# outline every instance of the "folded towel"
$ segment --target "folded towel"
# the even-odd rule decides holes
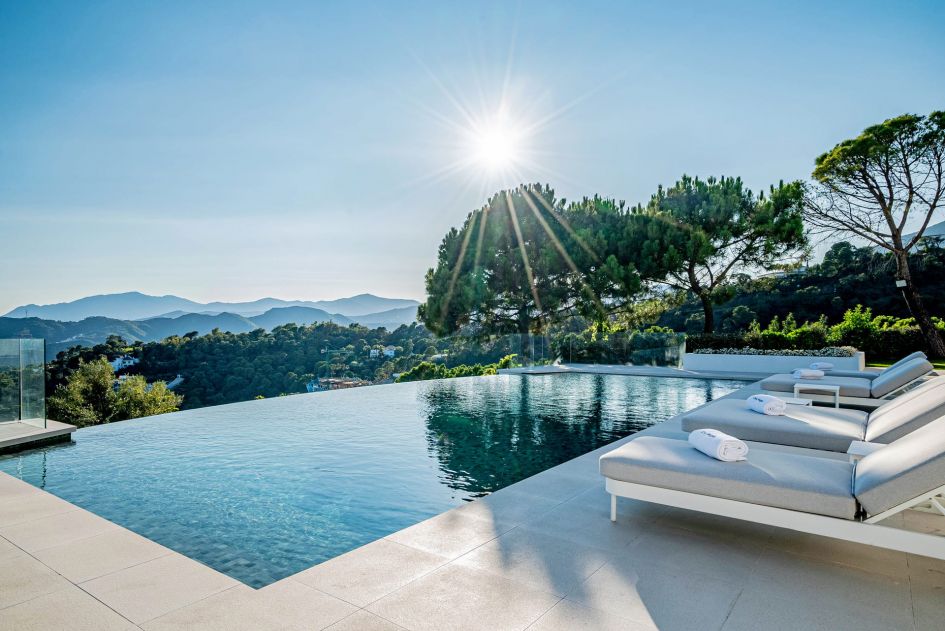
[[[746,401],[748,407],[755,412],[766,415],[783,415],[786,413],[787,405],[785,401],[775,396],[764,394],[756,394],[749,397]]]
[[[720,461],[731,462],[745,460],[748,452],[748,446],[742,441],[714,429],[700,429],[690,432],[688,440],[692,446],[703,453]]]
[[[812,362],[808,368],[821,371],[826,371],[833,370],[835,367],[833,363],[827,362]]]
[[[792,371],[792,377],[796,379],[805,379],[814,380],[821,379],[825,376],[823,370],[818,370],[807,368],[802,368]]]

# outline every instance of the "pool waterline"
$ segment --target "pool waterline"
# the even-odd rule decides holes
[[[74,444],[30,451],[0,458],[1,469],[254,587],[260,587],[549,468],[744,386],[744,382],[593,375],[518,376],[502,375],[351,389],[218,406],[83,429],[76,433]]]

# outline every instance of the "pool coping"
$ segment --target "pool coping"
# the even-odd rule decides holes
[[[90,628],[140,628],[152,631],[168,628],[330,628],[334,629],[515,628],[567,629],[578,619],[596,621],[589,628],[649,628],[654,614],[628,613],[588,594],[587,583],[611,566],[608,554],[621,554],[632,541],[664,529],[704,528],[698,518],[666,526],[661,510],[632,504],[615,528],[604,518],[608,508],[597,466],[598,456],[642,434],[677,436],[682,433],[677,416],[544,471],[478,500],[442,513],[257,590],[5,473],[0,473],[0,582],[19,576],[0,598],[0,627],[28,619],[45,621],[39,628],[73,625],[77,617],[94,621]],[[503,567],[495,569],[488,565],[500,542],[519,532],[547,545],[546,555],[560,563],[553,550],[565,543],[570,557],[592,559],[593,573],[577,588],[530,582]],[[606,590],[626,588],[627,576],[599,577],[593,587]],[[592,532],[576,532],[565,519],[560,531],[549,531],[548,521],[559,512]],[[733,597],[722,624],[727,624],[744,589],[736,595],[724,590],[725,598]],[[753,383],[725,397],[745,398],[758,389]],[[469,601],[486,600],[492,605],[474,613]],[[747,530],[747,536],[771,536],[767,529]],[[909,610],[913,627],[919,627],[915,611]],[[945,578],[945,563],[933,567]],[[907,584],[911,585],[913,574],[906,564]],[[909,586],[910,600],[914,609],[915,591]],[[836,603],[840,609],[856,609],[850,604]],[[901,593],[901,579],[890,582]],[[728,533],[716,533],[720,540],[728,541]],[[869,563],[858,558],[845,564]]]

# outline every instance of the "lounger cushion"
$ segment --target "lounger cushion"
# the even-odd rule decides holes
[[[768,506],[849,519],[855,518],[857,507],[851,488],[853,465],[844,461],[762,450],[751,451],[746,462],[720,462],[696,450],[687,441],[647,436],[642,436],[600,457],[600,471],[605,477],[622,481]]]
[[[939,418],[861,459],[856,467],[854,482],[854,494],[869,515],[875,515],[945,485],[945,418]]]
[[[945,416],[945,377],[936,377],[906,393],[895,398],[879,407],[869,415],[865,437],[866,442],[889,443],[894,441],[940,417]]]
[[[850,377],[863,378],[872,380],[883,374],[879,371],[870,371],[866,370],[862,371],[854,370],[830,370],[825,372],[826,377]]]
[[[786,416],[767,416],[748,409],[744,400],[727,398],[712,403],[687,414],[682,418],[682,427],[686,432],[704,428],[716,429],[744,440],[801,447],[845,453],[853,440],[864,440],[867,426],[867,413],[859,410],[839,409],[819,407],[788,405]]]
[[[867,398],[871,397],[871,381],[863,378],[843,377],[827,377],[815,380],[796,379],[790,374],[775,374],[761,381],[761,386],[764,390],[780,392],[793,392],[794,384],[827,385],[840,385],[840,396]]]
[[[893,368],[906,363],[914,359],[927,359],[927,354],[921,351],[916,351],[902,358],[896,362],[890,365],[886,370]]]
[[[882,375],[871,382],[871,396],[877,398],[882,397],[932,371],[934,367],[927,359],[917,358],[885,370]]]

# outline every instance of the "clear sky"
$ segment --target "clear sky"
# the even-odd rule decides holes
[[[93,294],[132,290],[210,300],[333,298],[362,292],[423,299],[423,272],[434,263],[439,239],[496,189],[519,180],[548,182],[568,199],[598,193],[635,203],[683,173],[741,175],[752,188],[808,176],[815,156],[872,123],[906,112],[924,113],[945,107],[945,2],[502,2],[71,2],[0,0],[0,313],[23,303],[59,302]],[[507,141],[516,143],[514,159],[499,168],[483,154]]]

